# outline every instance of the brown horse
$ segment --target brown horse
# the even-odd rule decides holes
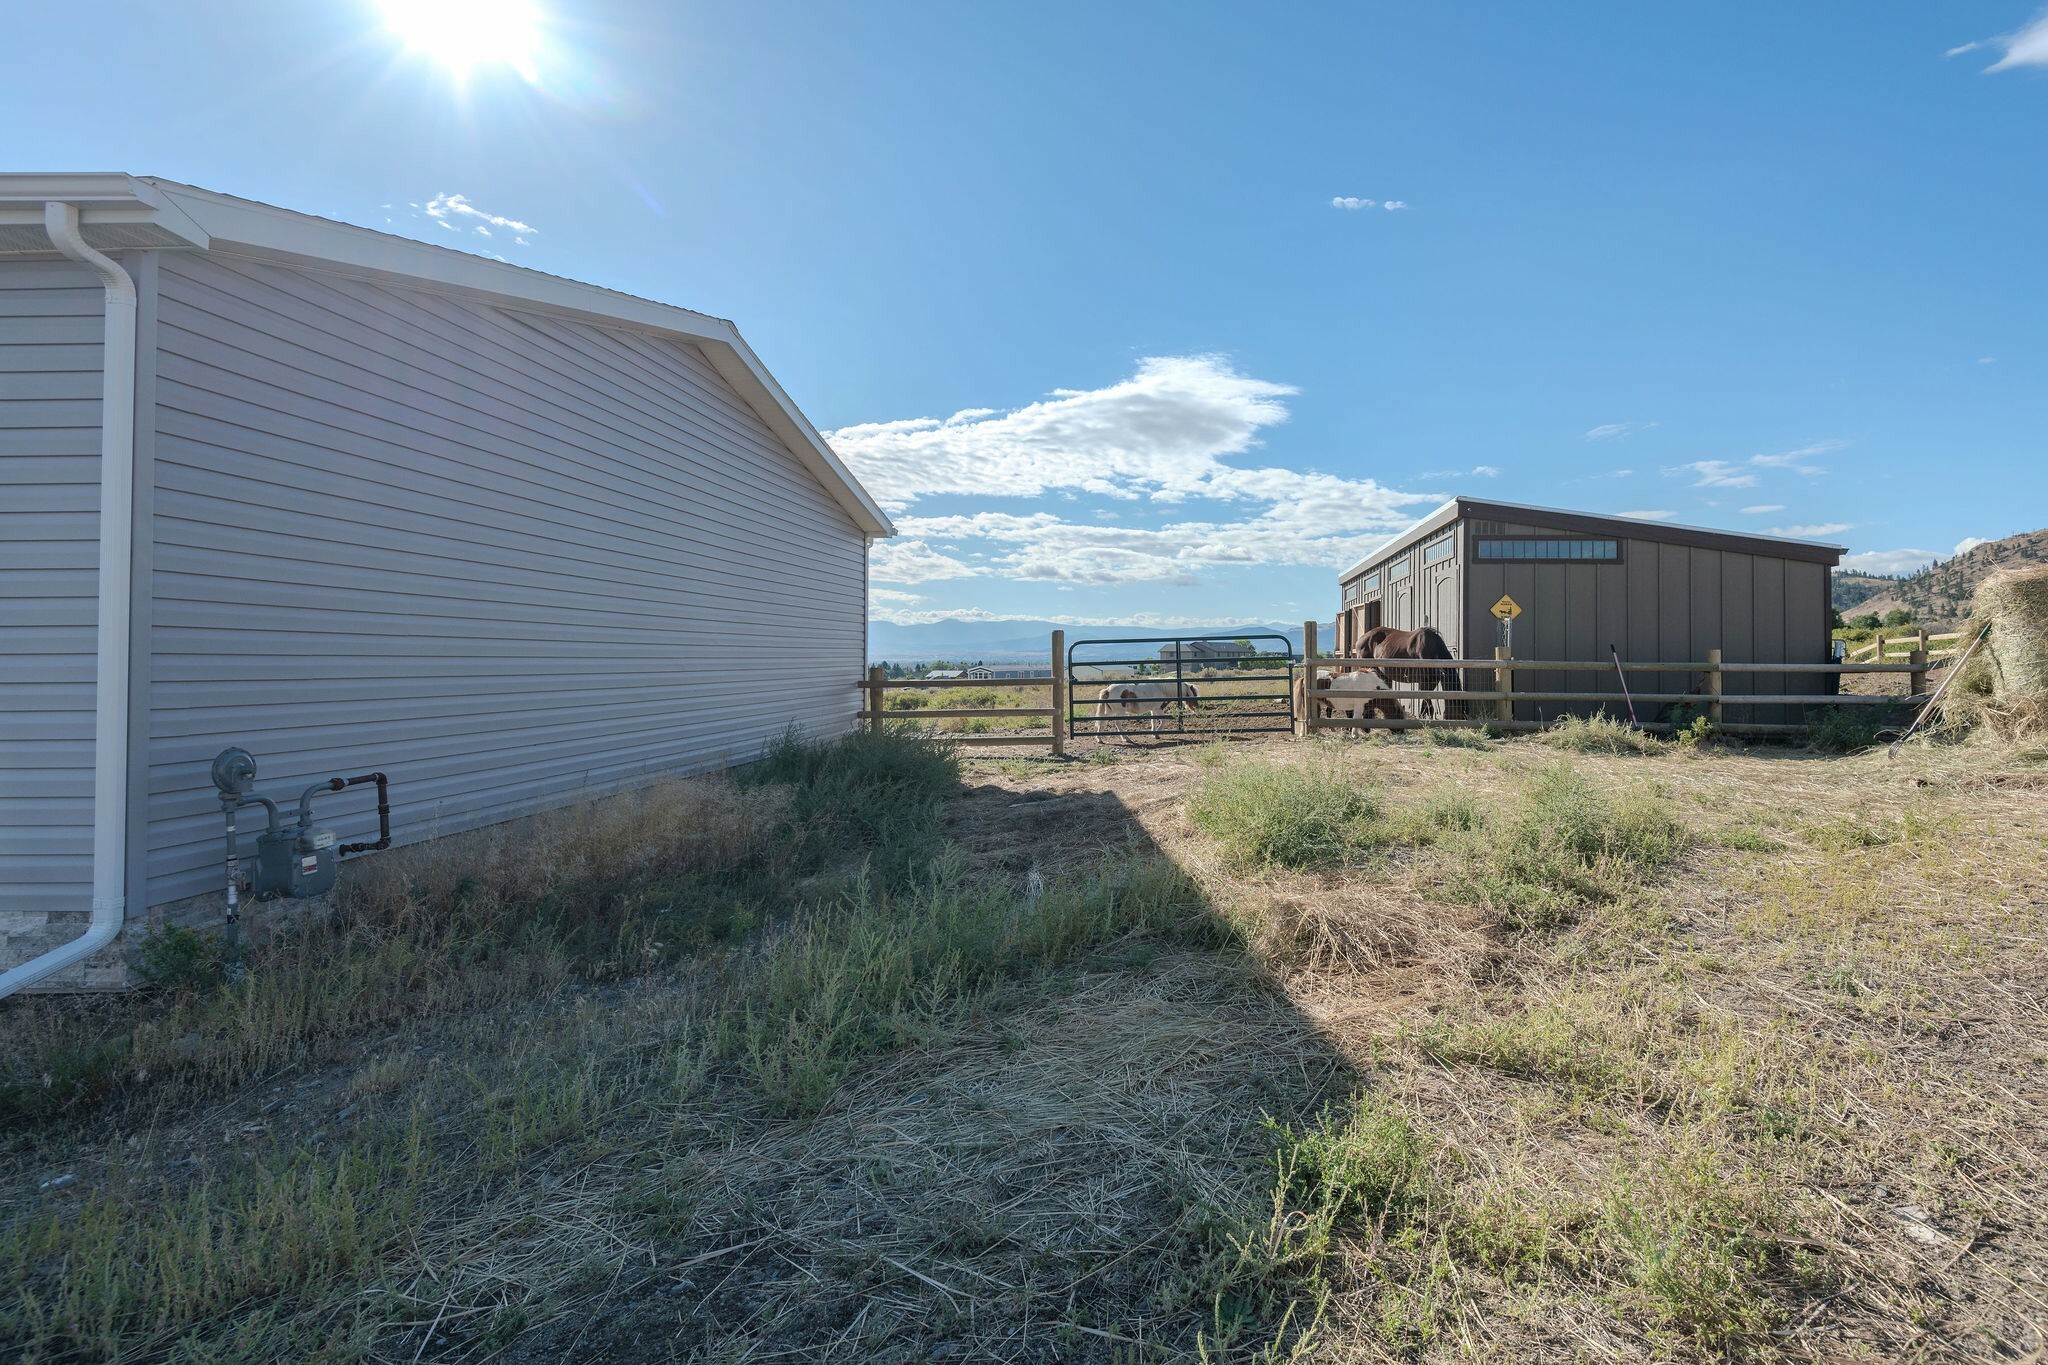
[[[1455,657],[1440,634],[1427,626],[1412,631],[1380,626],[1367,631],[1359,639],[1356,648],[1357,656],[1389,660],[1448,660]],[[1460,690],[1460,680],[1456,671],[1448,668],[1409,668],[1380,665],[1374,669],[1394,687],[1450,691]],[[1434,715],[1436,702],[1422,699],[1417,710],[1425,717]]]

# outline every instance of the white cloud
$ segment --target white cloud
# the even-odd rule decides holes
[[[1951,58],[1987,47],[2003,49],[2000,59],[1984,70],[1990,73],[2027,66],[2048,67],[2048,9],[2044,9],[2023,27],[2012,33],[1961,45],[1948,50],[1946,56]]]
[[[1848,443],[1835,439],[1826,439],[1789,451],[1752,455],[1740,463],[1723,460],[1701,460],[1666,469],[1666,475],[1690,473],[1696,476],[1692,486],[1738,488],[1757,486],[1758,478],[1753,469],[1785,469],[1807,476],[1817,476],[1827,473],[1824,467],[1805,463],[1813,457],[1842,449]]]
[[[1979,357],[1976,362],[1981,365],[1990,365],[1996,363],[1996,358],[1988,355]]]
[[[870,552],[870,578],[875,581],[914,584],[938,580],[971,577],[981,571],[967,563],[936,551],[922,541],[900,536],[892,539],[877,541]]]
[[[1811,457],[1835,452],[1845,447],[1847,443],[1837,439],[1825,439],[1794,450],[1772,454],[1759,454],[1749,457],[1748,463],[1753,466],[1767,468],[1785,468],[1801,474],[1810,476],[1824,474],[1826,469],[1805,463]]]
[[[1049,582],[1193,582],[1199,570],[1225,565],[1292,564],[1347,566],[1413,520],[1413,507],[1438,500],[1434,495],[1397,492],[1376,482],[1273,467],[1242,467],[1223,460],[1256,447],[1261,430],[1285,420],[1291,387],[1246,377],[1215,356],[1147,358],[1126,381],[1093,390],[1062,390],[1039,402],[1012,410],[976,409],[946,419],[924,418],[847,426],[827,436],[883,504],[898,514],[899,538],[876,546],[873,577],[902,584],[981,575]],[[925,497],[1029,498],[1076,493],[1168,506],[1195,500],[1244,506],[1246,515],[1226,520],[1194,517],[1150,529],[1077,522],[1043,511],[921,517],[901,514]],[[966,540],[973,548],[944,554],[932,543]]]
[[[1729,462],[1718,460],[1705,460],[1692,462],[1665,472],[1670,473],[1690,472],[1697,475],[1693,487],[1727,487],[1731,488],[1754,487],[1759,480],[1755,474],[1742,472]]]
[[[1331,200],[1331,206],[1343,210],[1352,211],[1376,207],[1376,201],[1371,199],[1348,196],[1338,196]]]
[[[1768,528],[1766,533],[1770,535],[1803,539],[1821,539],[1839,534],[1852,528],[1852,524],[1842,523],[1820,523]]]
[[[1670,520],[1676,515],[1671,510],[1638,510],[1624,511],[1616,514],[1625,518],[1652,521],[1663,521]]]
[[[853,425],[826,434],[884,505],[896,510],[933,493],[1027,498],[1065,489],[1122,498],[1237,498],[1245,472],[1220,463],[1257,445],[1261,429],[1287,420],[1282,400],[1296,389],[1246,376],[1215,356],[1144,358],[1131,378],[1097,390],[1059,390],[1044,400],[1008,411],[973,409],[945,419],[921,418]]]
[[[1426,471],[1414,477],[1421,481],[1444,479],[1455,479],[1468,477],[1487,478],[1499,477],[1500,471],[1497,467],[1482,464],[1475,466],[1468,470],[1448,470]]]
[[[1590,429],[1584,434],[1590,439],[1600,440],[1621,438],[1657,427],[1657,422],[1628,421],[1624,422],[1603,424]]]
[[[1387,211],[1404,211],[1410,207],[1405,201],[1395,200],[1387,200],[1380,206]]]
[[[906,606],[924,601],[924,597],[918,594],[881,587],[870,587],[869,594],[871,603]]]
[[[538,229],[516,219],[484,211],[476,207],[462,194],[441,193],[434,196],[426,204],[419,206],[426,215],[451,231],[456,231],[458,222],[469,224],[479,235],[490,236],[493,227],[512,233],[517,244],[527,246],[526,236],[538,234]]]
[[[1481,464],[1474,467],[1471,471],[1472,476],[1487,478],[1498,477],[1500,470],[1496,467]]]
[[[1840,566],[1845,571],[1887,575],[1909,573],[1925,567],[1937,557],[1931,551],[1915,549],[1896,549],[1898,550],[1861,552],[1845,555]]]
[[[1741,512],[1746,515],[1762,515],[1784,511],[1786,506],[1782,504],[1759,504],[1740,508]]]
[[[1959,541],[1951,555],[1961,555],[1978,546],[1992,542],[1990,538],[1971,536]]]

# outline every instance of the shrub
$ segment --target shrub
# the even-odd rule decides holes
[[[788,817],[789,833],[802,869],[815,870],[850,849],[867,850],[877,876],[894,884],[922,870],[939,852],[942,842],[942,803],[959,785],[959,760],[944,741],[927,733],[858,731],[831,743],[808,743],[793,729],[772,745],[741,778],[747,785],[786,784],[794,788]]]
[[[1687,844],[1687,832],[1657,802],[1633,797],[1610,803],[1562,759],[1533,782],[1505,827],[1463,834],[1458,852],[1445,863],[1445,887],[1454,895],[1494,911],[1512,929],[1542,929],[1564,923],[1583,905],[1619,896],[1640,876],[1674,858]]]
[[[1331,755],[1320,754],[1297,766],[1253,761],[1212,771],[1189,799],[1187,810],[1194,825],[1217,841],[1229,862],[1244,868],[1318,869],[1342,865],[1382,840],[1381,808],[1371,793],[1348,775]]]
[[[1564,716],[1538,735],[1538,741],[1552,747],[1576,752],[1624,755],[1644,755],[1664,752],[1667,746],[1655,737],[1602,713],[1588,717]]]
[[[1695,715],[1686,725],[1674,727],[1673,740],[1684,748],[1697,748],[1712,737],[1714,733],[1714,726],[1710,718],[1705,715]]]
[[[220,986],[228,979],[239,955],[223,938],[175,925],[157,925],[148,930],[136,944],[133,963],[138,976],[150,986],[165,990],[198,991]]]
[[[1887,627],[1898,627],[1911,624],[1915,619],[1915,615],[1910,609],[1902,608],[1893,608],[1884,614],[1882,624]]]
[[[1334,1226],[1358,1218],[1397,1218],[1419,1209],[1429,1198],[1426,1145],[1407,1116],[1386,1099],[1363,1091],[1341,1112],[1325,1107],[1313,1123],[1297,1128],[1266,1118],[1265,1125],[1276,1141],[1275,1166],[1287,1201],[1311,1219],[1326,1219]]]
[[[1835,706],[1823,708],[1808,724],[1808,741],[1814,747],[1827,752],[1846,753],[1858,751],[1875,745],[1886,728],[1876,707],[1849,707]]]

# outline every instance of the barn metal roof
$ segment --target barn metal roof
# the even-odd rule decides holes
[[[1762,535],[1610,515],[1601,515],[1530,505],[1460,497],[1455,497],[1386,542],[1361,562],[1339,575],[1339,583],[1348,582],[1384,559],[1459,520],[1519,521],[1568,531],[1753,554],[1833,565],[1838,564],[1847,547],[1812,540]]]
[[[203,250],[396,283],[533,312],[682,338],[701,347],[713,367],[866,533],[879,538],[895,534],[891,521],[773,377],[730,321],[516,265],[159,178],[113,173],[0,173],[0,254],[50,251],[41,206],[52,199],[78,206],[84,239],[100,250],[154,249]]]

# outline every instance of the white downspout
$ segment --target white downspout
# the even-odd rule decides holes
[[[134,484],[134,421],[137,303],[135,286],[121,266],[86,244],[80,232],[78,209],[69,203],[45,203],[45,228],[54,247],[66,257],[91,267],[101,278],[105,292],[101,437],[91,915],[85,935],[0,974],[0,999],[83,960],[113,941],[124,925],[127,836],[131,587]]]

